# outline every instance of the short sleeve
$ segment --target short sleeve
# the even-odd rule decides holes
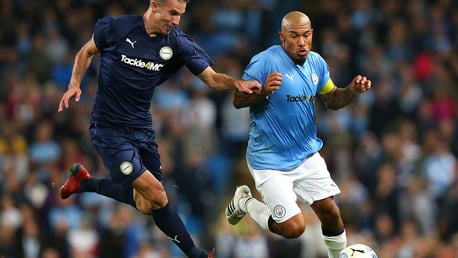
[[[267,76],[273,70],[271,66],[272,64],[264,59],[264,56],[260,54],[256,54],[250,61],[250,62],[245,69],[242,78],[244,80],[256,80],[260,82],[262,84],[264,84]]]
[[[113,17],[105,17],[98,20],[95,25],[94,32],[94,40],[96,45],[98,49],[103,49],[108,46],[110,31],[111,24],[113,20]]]
[[[177,37],[177,45],[179,49],[180,56],[186,66],[194,75],[198,75],[202,72],[208,67],[214,64],[213,60],[211,58],[204,49],[188,36],[186,34],[182,34]]]
[[[318,54],[314,52],[314,56],[316,59],[315,67],[317,70],[318,75],[320,76],[319,81],[321,82],[318,86],[316,91],[320,94],[326,93],[333,89],[334,85],[334,84],[330,77],[330,72],[329,67],[326,61]]]

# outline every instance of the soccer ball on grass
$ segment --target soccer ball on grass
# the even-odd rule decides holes
[[[366,245],[362,244],[354,244],[348,246],[339,254],[339,258],[378,258],[376,253],[375,253],[373,249]]]

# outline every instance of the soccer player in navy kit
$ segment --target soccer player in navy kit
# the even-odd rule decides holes
[[[76,55],[71,79],[67,90],[63,95],[58,108],[59,113],[69,107],[69,101],[72,97],[78,102],[81,95],[80,83],[83,76],[95,54],[100,53],[101,59],[98,82],[98,88],[91,116],[90,132],[91,141],[110,173],[110,178],[93,178],[81,164],[75,164],[70,170],[70,176],[61,188],[60,192],[61,198],[66,199],[75,193],[86,192],[95,192],[131,205],[144,214],[151,215],[159,228],[190,258],[213,257],[212,253],[208,254],[196,247],[179,216],[170,206],[161,181],[162,177],[161,165],[152,124],[150,106],[154,88],[175,74],[184,65],[212,89],[223,90],[235,89],[248,94],[261,88],[261,84],[256,81],[237,80],[225,74],[215,72],[211,67],[213,62],[203,49],[180,30],[177,26],[189,0],[151,0],[144,15],[127,15],[115,17],[105,17],[98,20],[92,37],[80,50]]]
[[[233,104],[237,108],[250,106],[251,127],[246,156],[249,170],[262,197],[263,203],[252,197],[249,187],[245,185],[237,187],[233,198],[226,209],[226,215],[229,223],[235,225],[242,219],[245,214],[249,214],[262,228],[287,238],[298,238],[304,231],[306,226],[301,210],[296,200],[309,205],[321,221],[323,238],[328,250],[329,257],[336,258],[346,246],[346,235],[339,209],[332,197],[341,191],[331,178],[324,160],[318,152],[324,143],[317,136],[315,105],[316,97],[320,98],[327,108],[336,110],[349,104],[357,95],[370,89],[372,82],[365,77],[358,74],[346,88],[337,88],[331,80],[328,65],[318,53],[311,51],[313,30],[309,18],[301,12],[295,11],[287,14],[282,19],[280,35],[281,46],[273,46],[261,52],[253,57],[244,72],[243,79],[259,80],[264,85],[262,91],[251,95],[235,93]]]

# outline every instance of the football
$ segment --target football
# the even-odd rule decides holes
[[[363,244],[355,244],[347,246],[341,253],[340,252],[339,258],[378,258],[378,257],[374,250],[368,246]]]

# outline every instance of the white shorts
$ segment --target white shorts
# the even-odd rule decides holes
[[[296,202],[298,200],[304,204],[311,205],[315,201],[324,199],[340,193],[340,189],[330,176],[326,163],[319,153],[315,153],[296,168],[290,171],[268,170],[257,170],[248,165],[251,174],[255,182],[256,187],[263,199],[263,201],[268,207],[271,212],[272,217],[277,223],[281,223],[300,213],[301,209]]]

